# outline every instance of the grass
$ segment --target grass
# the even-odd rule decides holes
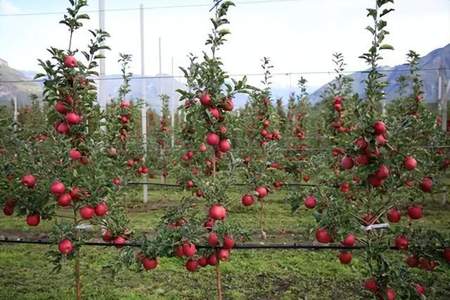
[[[234,251],[230,261],[221,265],[225,299],[367,299],[361,290],[360,283],[363,277],[363,258],[357,250],[351,265],[346,267],[338,263],[335,251],[286,250],[282,251],[264,250]],[[189,273],[184,270],[182,260],[171,258],[163,258],[160,265],[156,270],[140,273],[125,269],[114,278],[102,268],[117,257],[117,250],[111,248],[95,247],[83,247],[82,252],[82,269],[83,298],[91,299],[215,299],[215,277],[213,268],[204,268],[195,273]],[[45,254],[50,246],[24,245],[0,245],[0,299],[73,299],[73,264],[66,263],[60,273],[51,273],[52,266]],[[271,200],[267,201],[266,228],[269,242],[313,240],[309,230],[315,225],[311,213],[304,210],[292,215],[288,205],[284,203],[281,196],[271,196]],[[127,204],[130,208],[131,227],[138,231],[151,229],[158,222],[165,209],[153,210],[160,203],[174,205],[182,193],[170,190],[160,193],[150,192],[151,205],[143,206],[139,200],[139,188],[129,192]],[[450,234],[450,214],[449,205],[443,205],[436,201],[427,206],[426,218],[417,222],[448,234]],[[0,231],[24,231],[37,234],[47,232],[51,226],[51,222],[44,222],[36,228],[26,226],[24,219],[15,217],[10,218],[0,217]],[[434,288],[428,292],[434,293],[432,299],[450,299],[450,269],[444,265],[434,276]],[[230,222],[237,222],[247,229],[258,228],[257,208],[244,209],[237,205],[231,208]],[[400,253],[392,253],[390,258],[403,259]],[[153,209],[148,212],[141,211],[149,207]],[[239,197],[240,193],[236,193],[233,197]]]

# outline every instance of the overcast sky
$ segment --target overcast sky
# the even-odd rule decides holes
[[[371,22],[366,16],[365,8],[373,6],[375,0],[308,0],[278,1],[247,4],[255,0],[234,0],[238,7],[230,9],[231,35],[221,54],[230,73],[260,73],[260,58],[268,55],[274,63],[274,72],[332,71],[331,54],[337,51],[342,52],[346,58],[348,70],[359,70],[367,68],[358,56],[369,47],[370,35],[364,28]],[[16,14],[46,12],[63,12],[69,1],[62,0],[0,0],[0,58],[6,59],[12,67],[22,70],[39,70],[36,61],[37,57],[48,57],[45,50],[48,46],[67,47],[68,35],[64,26],[57,23],[63,15],[5,16],[5,14]],[[171,73],[171,58],[174,58],[175,66],[186,65],[186,56],[189,52],[200,53],[206,36],[210,29],[208,7],[145,9],[146,74],[153,75],[158,73],[158,38],[162,37],[163,47],[162,72]],[[392,33],[385,41],[395,46],[395,51],[385,53],[384,65],[396,65],[404,62],[407,50],[414,49],[423,55],[450,42],[450,0],[395,0],[395,11],[388,18],[388,30]],[[106,29],[112,36],[108,43],[113,50],[108,53],[107,74],[120,72],[116,62],[120,51],[134,55],[133,72],[140,73],[139,10],[106,11]],[[146,8],[195,4],[210,4],[210,0],[106,0],[106,9],[137,8],[142,2]],[[299,76],[279,76],[273,79],[276,85],[294,86]],[[314,88],[326,82],[329,77],[322,75],[304,75]],[[88,35],[81,33],[75,36],[75,46],[86,45]],[[87,26],[93,28],[98,26],[98,14],[93,12]],[[97,0],[89,0],[89,10],[96,10],[99,6]]]

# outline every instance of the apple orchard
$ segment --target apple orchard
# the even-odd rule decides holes
[[[435,299],[434,283],[442,272],[448,272],[450,260],[450,236],[420,223],[427,217],[427,206],[448,190],[450,158],[450,135],[442,130],[441,119],[426,105],[418,62],[420,56],[414,51],[407,52],[408,84],[410,90],[388,104],[384,100],[385,79],[379,68],[383,53],[395,49],[385,42],[389,35],[386,18],[394,9],[394,0],[373,0],[374,6],[366,11],[369,24],[366,29],[373,41],[360,57],[369,67],[365,81],[365,95],[359,95],[352,90],[351,79],[345,75],[343,54],[334,53],[335,79],[326,89],[319,104],[309,104],[305,78],[299,80],[300,93],[291,95],[286,109],[271,94],[271,60],[265,56],[260,63],[264,74],[261,88],[250,85],[246,77],[237,80],[228,75],[219,53],[230,37],[228,13],[235,3],[228,1],[215,1],[204,52],[198,57],[191,53],[188,66],[181,68],[187,85],[178,91],[181,103],[176,112],[177,122],[171,122],[168,96],[161,95],[162,108],[153,132],[148,138],[148,151],[142,146],[141,99],[129,99],[132,56],[123,53],[118,60],[122,71],[122,84],[115,98],[103,110],[97,101],[98,62],[108,50],[108,32],[90,29],[86,49],[72,49],[72,40],[89,16],[81,12],[87,4],[85,0],[70,0],[70,6],[60,23],[68,29],[68,49],[48,48],[48,56],[38,62],[42,72],[35,77],[44,81],[43,105],[33,105],[17,124],[2,124],[0,143],[0,202],[5,217],[19,216],[31,228],[48,223],[49,262],[57,272],[67,265],[73,267],[74,296],[80,300],[85,292],[82,285],[81,249],[91,247],[102,249],[116,248],[112,272],[117,273],[124,269],[140,272],[166,268],[162,262],[171,259],[187,272],[210,272],[217,299],[230,298],[222,264],[233,264],[233,254],[251,248],[308,249],[336,252],[336,263],[351,266],[355,255],[362,265],[363,279],[358,284],[358,297],[365,299]],[[179,190],[182,196],[162,214],[159,222],[146,233],[134,229],[124,202],[130,194],[129,186],[134,182],[146,183],[148,177],[150,184],[162,180],[154,189],[169,187]],[[267,219],[274,216],[268,204],[279,196],[292,213],[311,216],[315,222],[310,232],[315,239],[295,240],[279,245],[267,241]],[[238,93],[248,95],[248,101],[244,108],[236,108],[233,101]],[[242,227],[232,215],[255,215]],[[293,250],[291,255],[302,255],[302,251]]]

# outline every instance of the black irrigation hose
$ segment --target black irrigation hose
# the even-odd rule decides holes
[[[337,244],[328,244],[320,245],[316,244],[296,243],[270,243],[266,244],[260,243],[243,243],[241,244],[236,244],[233,248],[233,250],[268,250],[272,249],[287,250],[302,250],[300,249],[309,250],[361,250],[367,247],[360,245],[350,247]],[[0,243],[15,244],[27,244],[48,245],[55,244],[47,240],[43,240],[41,239],[35,240],[13,239],[3,238],[5,239],[0,239]],[[108,247],[115,246],[113,243],[99,242],[86,242],[82,245],[91,246],[104,246]],[[141,243],[132,241],[125,244],[125,246],[140,247]],[[198,245],[197,248],[204,249],[211,248],[210,246],[202,245]],[[390,246],[389,250],[400,250],[394,246]],[[438,248],[441,250],[442,248]]]

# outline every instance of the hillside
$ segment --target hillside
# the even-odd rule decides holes
[[[419,67],[422,71],[420,72],[423,82],[426,102],[435,103],[438,99],[438,80],[439,68],[443,76],[443,80],[446,81],[450,79],[450,43],[444,47],[436,49],[421,58],[419,63]],[[381,71],[385,71],[386,78],[388,85],[385,91],[387,100],[391,100],[398,96],[399,85],[397,80],[401,75],[405,76],[409,73],[407,64],[402,64],[394,67],[384,67],[380,68]],[[357,72],[359,73],[353,73],[349,76],[353,79],[353,90],[363,97],[365,93],[364,88],[364,81],[367,77],[367,73]],[[329,83],[328,83],[310,95],[311,102],[315,103],[320,101],[320,97]]]

